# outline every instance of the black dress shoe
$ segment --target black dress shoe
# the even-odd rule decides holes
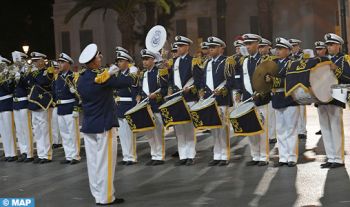
[[[275,163],[274,166],[274,167],[278,167],[285,166],[285,165],[288,166],[288,163],[286,162],[277,162],[279,163]]]
[[[33,162],[34,160],[34,158],[26,158],[24,161],[24,163]]]
[[[176,166],[186,165],[187,159],[181,159],[183,160],[179,160],[175,163],[175,167]]]
[[[225,166],[229,164],[229,161],[225,160],[221,160],[218,165],[219,166]]]
[[[128,162],[126,161],[120,161],[119,164],[124,165]]]
[[[213,160],[209,162],[208,165],[209,166],[214,166],[219,164],[220,162],[220,160]]]
[[[104,206],[116,204],[124,203],[126,201],[122,198],[116,198],[113,202],[104,204],[98,203],[95,204],[99,206]]]
[[[322,168],[330,168],[332,164],[333,163],[327,162],[322,164],[319,166]]]
[[[18,157],[17,162],[24,162],[24,161],[27,157],[27,155],[28,154],[24,153],[22,154]]]
[[[277,138],[272,138],[274,139],[269,139],[269,144],[272,144],[277,143]]]
[[[187,159],[186,164],[186,166],[194,165],[194,159]]]
[[[307,139],[307,135],[303,134],[298,134],[298,138],[301,139]]]
[[[269,164],[269,162],[267,161],[259,161],[258,166],[265,166]]]
[[[45,158],[43,159],[41,159],[40,164],[44,164],[49,163],[52,161],[50,160],[49,160]]]
[[[155,160],[152,164],[153,166],[162,165],[166,162],[162,160]]]
[[[70,163],[72,165],[74,165],[80,163],[80,160],[73,159]]]
[[[336,168],[342,167],[346,166],[342,163],[331,163],[333,164],[329,167],[332,168]]]
[[[252,160],[247,162],[246,161],[246,166],[253,166],[258,165],[259,161],[256,161]]]
[[[35,158],[33,162],[33,164],[37,164],[41,162],[41,159],[39,158]]]
[[[288,167],[295,167],[296,166],[296,162],[294,162],[290,161],[289,163],[288,161]]]
[[[173,157],[179,157],[179,154],[177,150],[176,152],[171,155]]]
[[[60,164],[70,164],[72,162],[69,160],[64,160],[60,161]]]
[[[321,130],[318,131],[314,134],[318,135],[322,135],[322,134]]]
[[[6,162],[7,161],[9,157],[3,157],[2,156],[1,161],[5,161]]]
[[[136,164],[136,162],[130,161],[126,161],[128,162],[124,165],[128,166]]]
[[[150,160],[144,165],[149,166],[153,165],[153,162],[155,162],[155,160]]]
[[[13,162],[17,160],[17,156],[12,156],[14,157],[9,157],[7,160],[7,162]]]

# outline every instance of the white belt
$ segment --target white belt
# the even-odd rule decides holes
[[[132,98],[130,97],[116,97],[115,100],[117,102],[131,102],[132,100]]]
[[[15,102],[19,102],[28,100],[28,97],[19,97],[21,98],[14,97],[13,100]]]
[[[13,94],[9,94],[9,95],[2,96],[0,97],[0,101],[2,101],[13,97]]]
[[[68,99],[66,100],[59,100],[55,103],[59,105],[63,104],[74,103],[75,101],[75,99]]]
[[[275,92],[284,92],[285,91],[284,88],[279,88],[275,89]]]

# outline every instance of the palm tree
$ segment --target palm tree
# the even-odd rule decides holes
[[[115,10],[118,14],[117,25],[121,33],[122,37],[122,46],[132,52],[134,51],[135,41],[135,35],[134,28],[136,21],[136,17],[139,11],[139,8],[146,3],[154,3],[152,4],[166,13],[170,13],[170,7],[166,0],[75,0],[76,2],[75,6],[68,12],[65,18],[65,23],[68,23],[74,15],[75,16],[78,12],[87,9],[83,16],[81,23],[82,27],[84,23],[92,12],[102,9],[104,10],[103,18],[104,20],[107,10]]]

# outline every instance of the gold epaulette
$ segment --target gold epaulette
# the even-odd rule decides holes
[[[78,72],[73,72],[73,81],[75,84],[78,80],[80,76],[80,73]]]
[[[231,65],[235,65],[236,63],[236,62],[233,56],[228,56],[230,57],[227,57],[225,61],[226,61],[226,64]]]
[[[54,73],[54,80],[57,80],[58,76],[58,74],[56,73]]]
[[[50,74],[54,73],[54,67],[48,67],[46,70],[47,73],[52,73]]]
[[[173,66],[174,62],[174,60],[173,59],[169,59],[167,62],[169,68]]]
[[[244,56],[240,57],[240,61],[239,59],[240,65],[243,65],[244,59],[248,56]]]
[[[344,57],[344,61],[346,61],[350,66],[350,56],[347,54],[345,54]]]
[[[196,65],[201,65],[202,62],[200,58],[193,58],[192,61],[192,67]]]
[[[162,76],[160,77],[168,75],[168,69],[166,68],[162,69],[159,69],[158,72],[159,76]]]

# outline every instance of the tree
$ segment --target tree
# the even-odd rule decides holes
[[[72,17],[82,10],[87,9],[85,12],[81,21],[81,27],[93,11],[104,9],[103,18],[104,20],[107,10],[115,10],[118,14],[117,25],[121,33],[122,37],[122,46],[129,50],[130,52],[134,52],[135,40],[136,33],[135,33],[134,29],[136,21],[136,16],[140,14],[140,8],[148,4],[148,6],[154,6],[155,10],[160,10],[165,13],[170,13],[170,7],[167,0],[75,0],[76,2],[75,6],[68,12],[65,18],[65,23],[68,23]]]

